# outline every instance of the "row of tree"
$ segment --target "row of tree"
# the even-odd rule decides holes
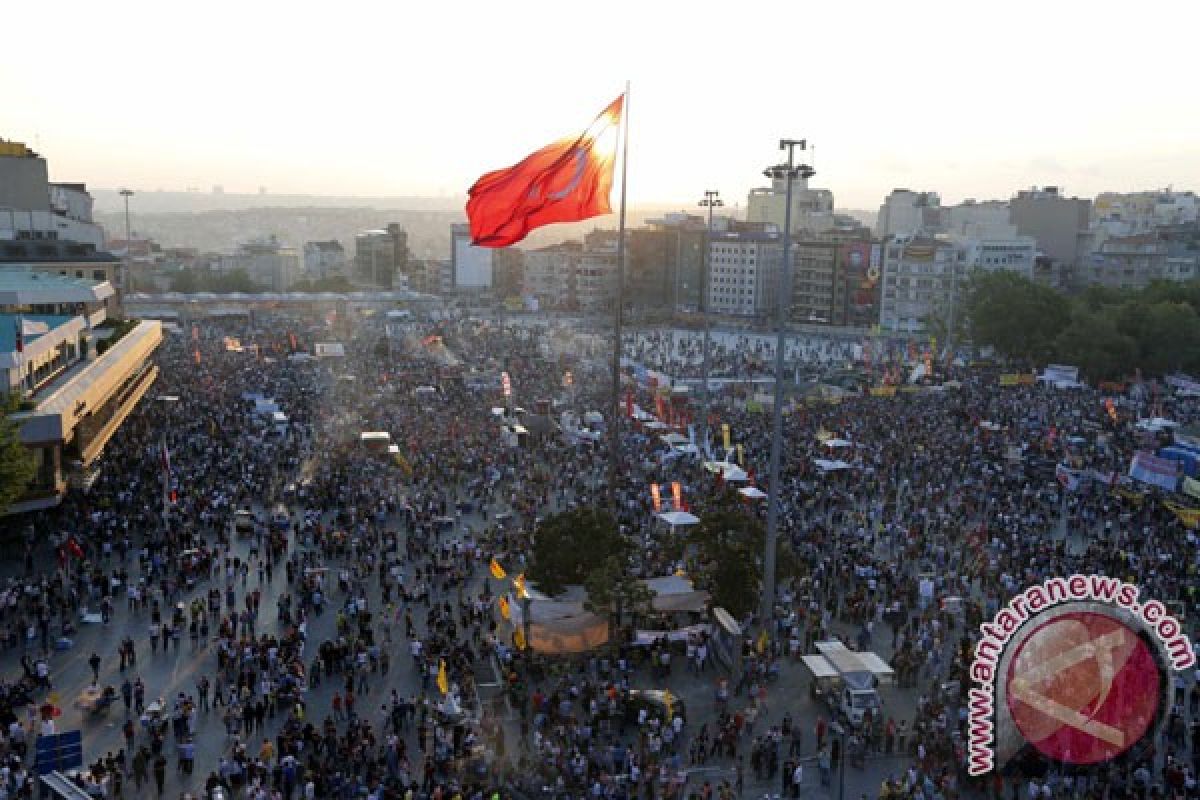
[[[616,521],[605,509],[583,508],[548,516],[534,531],[529,577],[539,590],[553,597],[571,585],[583,585],[587,596],[585,608],[620,621],[625,615],[648,612],[653,595],[634,575],[633,565],[638,561],[634,542],[621,532]],[[688,563],[688,575],[697,587],[709,591],[713,602],[738,617],[756,608],[760,594],[765,529],[761,521],[742,506],[736,494],[728,491],[699,521],[666,545],[667,560]],[[795,562],[790,549],[782,542],[778,554],[779,576],[793,574]]]
[[[1121,290],[1094,286],[1073,297],[1009,271],[973,274],[965,294],[963,327],[955,334],[965,334],[977,346],[991,346],[1002,356],[1023,366],[1065,362],[1079,367],[1084,376],[1093,381],[1124,378],[1140,368],[1145,376],[1154,377],[1176,371],[1200,371],[1200,281],[1188,283],[1157,282],[1139,290]]]

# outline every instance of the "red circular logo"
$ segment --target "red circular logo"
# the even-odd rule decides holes
[[[1138,742],[1155,719],[1161,702],[1161,680],[1159,667],[1148,644],[1123,622],[1104,613],[1066,612],[1038,626],[1021,644],[1009,663],[1006,687],[1007,705],[1018,730],[1039,752],[1058,761],[1074,764],[1092,764],[1116,758]]]

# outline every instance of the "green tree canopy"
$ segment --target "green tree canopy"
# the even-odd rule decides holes
[[[1055,339],[1070,323],[1070,308],[1065,298],[1054,290],[1011,271],[975,272],[969,282],[965,304],[970,335],[976,345],[991,346],[1004,356],[1030,362],[1044,362],[1053,356]]]
[[[592,571],[614,556],[622,563],[626,562],[632,545],[622,536],[615,520],[607,511],[595,508],[580,508],[548,516],[533,532],[532,562],[529,577],[541,591],[552,596],[560,593],[569,585],[585,583]]]
[[[1138,346],[1134,338],[1121,332],[1112,316],[1080,308],[1076,310],[1069,325],[1059,334],[1054,343],[1056,360],[1078,366],[1085,377],[1093,381],[1119,379],[1129,371],[1129,365],[1137,361]]]
[[[699,523],[689,529],[688,544],[694,548],[696,568],[693,575],[697,585],[711,592],[714,605],[723,607],[737,617],[757,607],[762,577],[761,557],[764,547],[766,531],[760,520],[740,506],[735,493],[730,492],[715,509],[703,515]],[[777,554],[777,572],[782,575],[790,571],[790,551],[781,541]]]
[[[18,426],[10,419],[9,414],[16,410],[15,397],[10,396],[9,401],[5,407],[3,417],[0,421],[0,510],[6,509],[23,494],[36,474],[36,466],[33,453],[20,443]]]

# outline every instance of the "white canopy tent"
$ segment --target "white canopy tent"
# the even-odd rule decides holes
[[[661,519],[673,528],[676,527],[684,527],[697,524],[700,521],[698,517],[686,511],[672,511],[668,512],[663,512],[657,515],[659,519]]]
[[[738,490],[738,493],[747,498],[757,500],[767,498],[767,493],[756,487],[750,486]]]
[[[851,469],[853,465],[847,462],[840,460],[818,459],[814,459],[815,465],[824,472],[837,471]]]

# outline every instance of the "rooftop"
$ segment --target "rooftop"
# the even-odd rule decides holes
[[[0,353],[10,353],[16,351],[16,329],[22,318],[27,323],[45,323],[48,331],[34,332],[27,330],[24,336],[25,343],[31,343],[39,338],[75,318],[65,315],[53,315],[0,313]],[[26,328],[31,327],[27,324]]]
[[[50,303],[96,303],[114,295],[115,291],[109,282],[75,278],[30,270],[24,263],[0,268],[0,305],[20,305]]]

